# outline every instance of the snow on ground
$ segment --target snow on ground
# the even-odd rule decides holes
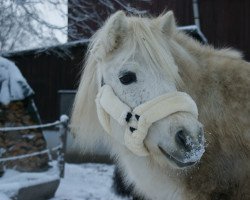
[[[0,179],[0,200],[4,200],[9,198],[6,197],[10,197],[13,196],[18,193],[19,189],[25,187],[54,180],[59,178],[59,171],[56,162],[51,162],[53,163],[49,163],[53,166],[48,171],[44,172],[39,172],[33,173],[29,172],[24,172],[22,173],[15,170],[9,169],[8,169]]]
[[[65,178],[61,180],[59,187],[56,193],[54,198],[49,200],[121,200],[126,198],[121,198],[115,195],[111,188],[112,184],[112,178],[114,169],[114,165],[96,164],[66,164],[65,171]]]
[[[0,199],[3,200],[10,200],[10,198],[3,193],[0,192]]]
[[[65,177],[61,179],[59,187],[54,197],[49,200],[130,200],[127,198],[122,198],[115,195],[112,189],[112,178],[114,169],[114,165],[98,164],[65,164]],[[26,186],[41,182],[52,180],[57,178],[58,174],[58,170],[54,168],[56,163],[52,163],[54,167],[45,173],[21,173],[14,170],[7,170],[2,178],[0,178],[0,200],[10,200],[9,197],[16,193],[20,187]]]

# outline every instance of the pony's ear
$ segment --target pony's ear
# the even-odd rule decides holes
[[[168,12],[160,17],[160,22],[161,30],[165,33],[170,36],[174,34],[175,33],[177,29],[174,15],[172,11],[168,11]]]
[[[126,16],[124,12],[122,11],[118,11],[114,14],[106,21],[104,26],[97,33],[96,38],[98,38],[98,40],[93,42],[93,46],[91,52],[97,59],[101,59],[107,55],[110,52],[117,48],[121,41],[127,30],[128,24],[127,26]]]

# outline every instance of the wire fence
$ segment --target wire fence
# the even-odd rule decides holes
[[[60,121],[54,121],[56,122],[46,124],[38,125],[27,126],[13,127],[6,127],[0,128],[0,131],[6,132],[17,131],[28,130],[32,129],[49,128],[59,125],[63,122]]]
[[[60,172],[60,177],[64,177],[64,168],[65,162],[64,157],[66,148],[66,144],[68,125],[68,118],[66,115],[62,115],[59,120],[52,123],[37,125],[26,126],[14,127],[0,127],[0,131],[2,132],[6,132],[10,133],[13,131],[20,131],[34,129],[43,129],[47,128],[58,127],[59,125],[59,131],[61,139],[61,143],[57,146],[50,149],[46,149],[42,151],[32,152],[32,153],[15,156],[3,158],[0,158],[0,163],[22,159],[23,159],[36,156],[38,155],[47,154],[51,160],[52,156],[52,152],[58,152],[58,156],[57,161],[58,159],[58,165]]]
[[[26,154],[15,156],[4,158],[0,158],[0,162],[4,162],[16,160],[21,159],[23,159],[35,156],[44,154],[48,154],[49,157],[51,157],[51,152],[56,151],[62,148],[62,145],[61,144],[55,147],[50,150],[48,149],[41,151],[34,152],[32,153]]]

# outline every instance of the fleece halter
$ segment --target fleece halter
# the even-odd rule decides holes
[[[177,91],[165,94],[157,97],[138,106],[134,109],[132,109],[118,98],[113,91],[113,89],[108,85],[103,85],[98,93],[96,98],[96,102],[97,114],[100,122],[104,129],[108,134],[112,135],[112,131],[110,123],[110,117],[117,121],[120,125],[126,127],[124,135],[124,142],[128,149],[138,156],[147,156],[149,153],[147,149],[144,144],[144,139],[146,138],[148,130],[153,123],[166,117],[174,113],[179,112],[186,112],[191,113],[197,120],[198,116],[198,110],[196,105],[192,98],[187,94],[183,92],[177,92]]]

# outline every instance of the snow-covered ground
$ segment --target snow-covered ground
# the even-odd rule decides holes
[[[112,178],[114,169],[114,165],[98,164],[65,164],[65,178],[61,179],[59,187],[56,193],[54,198],[49,200],[129,200],[127,199],[118,197],[114,193],[112,189]],[[7,197],[16,192],[16,188],[28,185],[30,181],[38,178],[40,181],[44,181],[44,179],[53,179],[59,174],[53,169],[45,176],[38,173],[20,173],[16,171],[12,170],[8,170],[0,180],[0,200],[11,200]]]
[[[27,187],[29,186],[47,182],[50,181],[55,180],[59,178],[59,171],[56,162],[51,162],[50,165],[52,166],[48,171],[44,172],[35,172],[31,173],[25,172],[21,173],[15,170],[10,169],[6,170],[4,174],[0,179],[0,200],[7,199],[9,199],[6,197],[10,197],[13,196],[17,194],[20,188]]]
[[[59,187],[55,195],[56,196],[50,200],[122,200],[120,199],[126,200],[123,198],[121,198],[115,195],[111,188],[112,184],[112,178],[114,169],[114,165],[96,164],[66,164],[65,173],[65,178],[61,180]]]

